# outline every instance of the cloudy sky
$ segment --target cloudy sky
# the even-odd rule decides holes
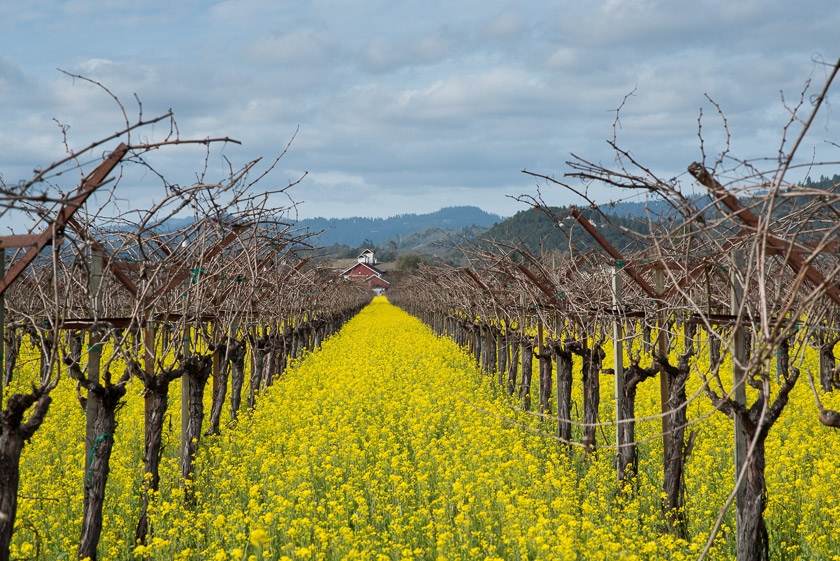
[[[605,140],[612,137],[615,112],[625,95],[634,92],[623,108],[618,141],[641,161],[666,177],[681,175],[689,163],[700,158],[697,118],[702,107],[706,154],[712,155],[724,148],[719,116],[703,95],[708,93],[724,110],[732,137],[731,152],[740,158],[775,157],[787,117],[780,94],[794,104],[809,78],[815,94],[840,52],[840,4],[835,0],[680,0],[502,1],[268,0],[104,2],[100,0],[35,0],[0,3],[0,172],[5,182],[17,182],[63,154],[57,121],[69,126],[69,140],[75,147],[118,130],[123,120],[116,105],[98,89],[60,73],[57,68],[98,80],[118,95],[136,118],[135,92],[147,117],[173,108],[182,138],[229,136],[244,143],[214,151],[210,167],[221,165],[224,156],[239,165],[258,156],[275,157],[300,127],[288,154],[260,185],[270,189],[310,172],[293,192],[301,217],[384,216],[470,203],[506,216],[525,207],[508,196],[536,193],[537,183],[521,169],[562,176],[571,153],[611,166],[615,159]],[[840,160],[826,139],[838,140],[839,103],[828,100],[801,152]],[[194,149],[171,149],[160,165],[176,176],[202,167],[203,155]],[[123,184],[125,204],[141,206],[155,198],[155,189],[136,181]],[[544,189],[544,198],[555,205],[575,202],[572,193]],[[596,187],[592,192],[601,200],[624,198],[627,194]]]

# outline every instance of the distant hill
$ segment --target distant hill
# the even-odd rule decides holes
[[[447,261],[460,263],[463,257],[457,246],[467,240],[474,240],[489,229],[483,226],[471,226],[456,230],[448,228],[441,228],[432,226],[422,229],[400,238],[396,249],[398,254],[413,254],[433,257]]]
[[[549,215],[537,209],[530,209],[518,212],[513,216],[495,225],[478,237],[477,241],[508,241],[523,245],[533,254],[553,250],[566,251],[569,247],[569,231],[572,231],[576,246],[582,249],[595,247],[596,243],[568,213],[568,207],[549,207],[549,211],[555,216],[561,219],[559,228]],[[634,240],[621,232],[621,227],[636,232],[643,232],[647,226],[645,222],[629,215],[629,209],[621,209],[620,215],[613,213],[611,209],[603,209],[607,219],[592,209],[584,209],[583,213],[591,221],[610,244],[620,250],[634,247]],[[634,211],[639,212],[638,208],[633,208]]]
[[[615,215],[619,217],[646,218],[649,214],[654,217],[660,216],[667,217],[675,212],[674,207],[668,202],[657,197],[651,196],[647,201],[635,202],[622,202],[610,203],[599,205],[599,207],[606,215]],[[706,207],[712,203],[712,197],[708,195],[704,195],[691,198],[696,209],[701,209]]]
[[[501,216],[486,212],[475,206],[458,206],[444,208],[436,212],[425,214],[404,214],[386,218],[376,218],[356,217],[339,219],[315,218],[299,220],[296,226],[307,228],[312,232],[325,231],[320,236],[320,243],[324,245],[341,244],[353,247],[361,246],[367,241],[377,245],[385,244],[389,241],[414,233],[425,228],[439,228],[445,230],[460,230],[473,226],[489,227],[502,220]]]
[[[620,217],[625,217],[644,218],[649,214],[653,216],[667,215],[675,210],[670,204],[664,201],[655,199],[651,199],[646,202],[621,202],[613,204],[603,205],[599,206],[605,214],[614,214]],[[704,205],[712,199],[707,196],[704,201],[696,200]]]

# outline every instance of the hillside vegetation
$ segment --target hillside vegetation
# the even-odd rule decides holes
[[[319,237],[321,245],[328,246],[338,243],[349,247],[370,246],[387,246],[388,242],[394,240],[397,244],[402,237],[430,227],[453,232],[472,226],[489,227],[503,219],[498,215],[486,212],[475,206],[446,207],[432,213],[422,214],[403,214],[385,218],[355,217],[334,219],[320,218],[303,219],[296,224],[300,227],[307,228],[313,232],[324,231]]]
[[[549,207],[550,215],[534,208],[518,212],[512,217],[493,226],[478,239],[481,244],[495,241],[521,244],[534,254],[554,250],[564,251],[569,249],[570,237],[574,240],[576,247],[580,249],[588,249],[596,246],[595,242],[569,214],[569,207]],[[628,216],[623,217],[615,214],[606,214],[606,218],[595,210],[585,210],[584,214],[610,244],[620,250],[636,247],[638,242],[624,231],[644,233],[647,229],[647,223],[641,219]]]
[[[533,253],[570,250],[570,237],[576,249],[585,251],[599,246],[571,216],[569,206],[548,206],[549,213],[532,208],[520,211],[506,219],[471,206],[445,208],[434,213],[400,215],[388,218],[307,219],[299,223],[314,230],[325,229],[319,238],[323,247],[317,252],[325,258],[334,259],[354,258],[363,248],[373,248],[379,261],[395,261],[399,255],[417,255],[427,261],[464,265],[464,256],[456,246],[468,242],[485,245],[495,242],[521,244]],[[666,216],[674,210],[665,202],[658,199],[641,202],[625,202],[601,206],[599,210],[587,209],[582,212],[610,244],[620,251],[639,249],[643,243],[636,234],[648,234],[648,216]],[[840,182],[840,174],[830,178],[823,176],[816,180],[808,178],[799,186],[802,190],[828,190]],[[706,218],[715,219],[719,214],[707,195],[694,199],[694,208],[705,209]],[[773,213],[781,213],[802,203],[806,196],[792,196]]]

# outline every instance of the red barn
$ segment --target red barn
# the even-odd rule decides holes
[[[384,273],[375,266],[377,261],[372,250],[366,249],[357,258],[357,263],[351,267],[340,273],[340,276],[348,280],[355,282],[365,283],[379,294],[389,287],[389,282],[383,277]]]

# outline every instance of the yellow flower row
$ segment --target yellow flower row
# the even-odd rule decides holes
[[[697,557],[733,484],[731,422],[713,409],[703,394],[691,402],[689,416],[701,431],[687,465],[686,513],[691,539],[682,541],[661,532],[661,440],[653,438],[641,445],[637,491],[620,493],[615,482],[614,453],[606,448],[590,459],[534,431],[555,434],[556,424],[514,411],[508,399],[451,340],[437,337],[418,321],[379,297],[324,345],[291,368],[236,425],[200,443],[196,465],[195,506],[185,506],[177,461],[180,420],[179,391],[172,385],[161,488],[151,510],[152,535],[144,547],[133,544],[142,481],[143,405],[140,383],[134,381],[118,420],[100,551],[102,559],[688,559]],[[773,557],[828,560],[840,547],[836,526],[840,509],[837,435],[818,425],[809,387],[800,381],[785,412],[767,442],[768,522]],[[74,556],[82,512],[84,415],[71,384],[61,383],[46,422],[23,452],[19,513],[12,556],[26,557],[39,547],[44,558]],[[727,559],[734,555],[734,516],[728,512],[710,558]],[[658,381],[651,380],[640,386],[636,412],[641,417],[659,412]],[[613,419],[612,376],[602,375],[601,421]],[[657,420],[638,423],[637,438],[642,441],[657,434],[662,425]],[[611,444],[615,431],[606,428],[598,433],[598,446]],[[576,377],[573,399],[578,405],[575,421],[582,415],[580,383]],[[605,367],[611,366],[612,345],[606,345]],[[689,396],[700,384],[693,376]]]

